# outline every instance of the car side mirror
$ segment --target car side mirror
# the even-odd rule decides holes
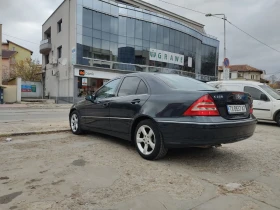
[[[260,100],[264,101],[268,101],[269,100],[267,96],[265,94],[261,94],[260,96]]]
[[[93,95],[87,95],[85,98],[85,100],[93,102],[95,98],[95,96]]]

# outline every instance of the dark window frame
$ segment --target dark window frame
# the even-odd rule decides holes
[[[56,33],[60,33],[62,30],[62,19],[60,19],[57,23],[57,30],[58,32]]]
[[[59,46],[57,49],[57,57],[59,60],[62,56],[62,46]]]

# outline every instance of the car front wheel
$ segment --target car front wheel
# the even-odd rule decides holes
[[[82,133],[82,131],[80,123],[80,116],[78,112],[77,111],[73,111],[70,116],[70,120],[69,118],[70,123],[70,127],[73,134],[78,135]]]
[[[162,158],[167,154],[168,149],[164,147],[164,143],[157,126],[152,120],[145,120],[140,122],[137,126],[135,131],[134,138],[135,143],[138,153],[145,159],[150,160],[154,160]]]

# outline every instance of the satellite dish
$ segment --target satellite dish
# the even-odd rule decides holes
[[[61,62],[61,65],[65,66],[67,63],[67,58],[63,58]]]

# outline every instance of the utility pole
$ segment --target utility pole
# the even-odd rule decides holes
[[[3,72],[2,65],[2,24],[0,24],[0,85],[2,85],[2,73],[3,75],[2,70]]]

